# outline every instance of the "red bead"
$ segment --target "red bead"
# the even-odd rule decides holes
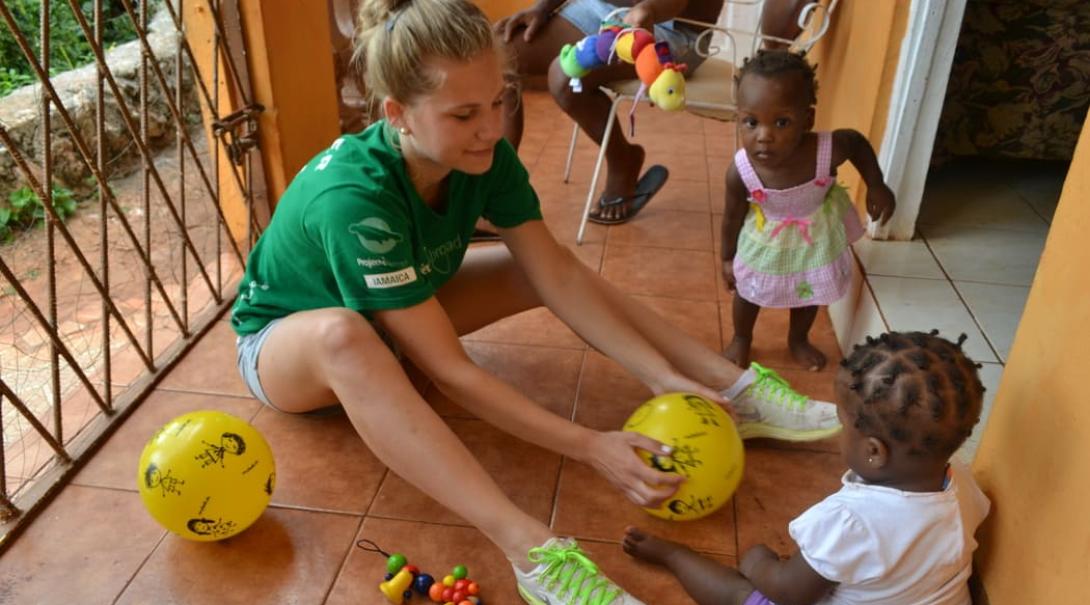
[[[467,595],[463,591],[459,590],[455,590],[451,596],[450,600],[457,603],[463,601]]]
[[[419,568],[415,566],[411,565],[407,565],[403,568],[407,570],[414,576],[418,575],[420,572]]]
[[[456,581],[453,587],[457,591],[461,591],[465,589],[469,582],[465,579],[461,579]]]
[[[445,587],[442,593],[442,602],[446,603],[453,600],[452,596],[454,592],[453,588],[449,587]]]

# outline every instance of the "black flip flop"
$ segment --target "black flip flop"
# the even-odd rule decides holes
[[[626,201],[630,201],[626,216],[614,219],[606,219],[599,216],[591,215],[587,219],[597,224],[610,225],[622,224],[635,217],[639,212],[664,185],[668,178],[670,172],[662,165],[652,165],[640,178],[637,184],[635,194],[627,198],[623,197],[618,197],[608,200],[604,198],[599,200],[599,207],[604,208],[621,204]]]

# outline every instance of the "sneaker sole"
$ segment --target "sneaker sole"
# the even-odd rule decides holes
[[[753,423],[751,424],[743,424],[737,427],[739,435],[743,440],[757,438],[766,438],[794,442],[804,442],[821,440],[837,435],[843,428],[839,425],[831,428],[808,431],[798,431],[761,423]]]
[[[520,585],[517,585],[518,591],[523,600],[530,605],[549,605],[534,596],[530,594]]]

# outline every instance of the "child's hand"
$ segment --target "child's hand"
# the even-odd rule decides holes
[[[891,189],[883,182],[880,187],[868,187],[867,200],[867,210],[870,217],[875,221],[883,225],[887,224],[896,207],[895,196]]]
[[[732,292],[736,290],[736,281],[733,269],[733,260],[722,260],[722,273],[724,280],[724,282],[728,290]]]

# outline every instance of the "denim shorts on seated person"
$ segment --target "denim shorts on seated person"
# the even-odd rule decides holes
[[[261,350],[270,333],[284,318],[280,318],[271,321],[260,330],[254,333],[237,337],[236,343],[237,349],[236,363],[242,379],[253,396],[267,406],[278,411],[283,411],[270,402],[262,387],[258,370],[258,363]],[[387,334],[372,323],[376,331],[396,357],[401,358],[401,354],[393,340]],[[340,408],[339,403],[307,413],[314,415],[323,415],[333,412],[339,412]]]
[[[700,32],[686,24],[668,21],[654,25],[654,33],[656,41],[666,41],[669,45],[676,61],[687,65],[687,73],[692,73],[706,58],[696,52],[696,43]],[[586,35],[597,34],[602,20],[611,12],[621,7],[600,0],[569,0],[556,14],[573,25]],[[707,43],[704,49],[707,53]]]

